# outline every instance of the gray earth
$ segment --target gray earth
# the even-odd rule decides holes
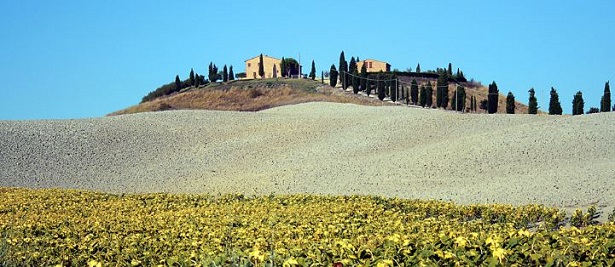
[[[609,213],[615,203],[615,112],[580,116],[492,115],[462,114],[445,111],[395,106],[373,107],[331,103],[308,103],[276,108],[254,113],[215,111],[172,111],[72,120],[0,121],[0,187],[73,188],[119,193],[141,192],[279,194],[364,194],[408,198],[451,200],[457,203],[509,203],[517,205],[535,203],[565,208],[595,205]]]

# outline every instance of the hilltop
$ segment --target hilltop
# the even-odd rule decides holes
[[[345,91],[338,87],[334,88],[328,85],[328,80],[323,85],[319,80],[299,79],[279,79],[236,80],[225,83],[211,83],[206,86],[190,87],[169,95],[160,97],[150,101],[146,101],[119,111],[114,112],[108,115],[118,115],[152,111],[173,110],[190,110],[197,109],[235,111],[258,111],[275,107],[311,102],[322,102],[349,103],[370,106],[393,105],[387,101],[381,101],[374,97],[368,97],[363,94],[356,95],[351,92]],[[481,85],[466,87],[467,101],[469,107],[470,96],[475,96],[479,101],[487,98],[487,88]],[[516,100],[516,114],[527,114],[527,105]],[[498,109],[498,113],[505,113],[506,97],[500,93]],[[455,93],[456,84],[449,84],[449,97]],[[409,89],[409,83],[402,82]],[[485,113],[480,108],[477,113]],[[399,103],[406,104],[401,99]],[[430,82],[435,84],[435,80]]]

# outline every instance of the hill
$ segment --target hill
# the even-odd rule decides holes
[[[60,188],[76,188],[115,192],[242,193],[259,195],[301,193],[346,195],[350,194],[375,195],[409,198],[450,200],[460,203],[481,203],[544,204],[561,207],[584,206],[597,203],[600,208],[615,205],[614,167],[615,143],[611,141],[615,128],[615,113],[603,113],[583,116],[475,115],[427,109],[403,108],[393,106],[373,107],[332,103],[306,103],[253,112],[191,110],[154,112],[80,120],[0,121],[0,187]]]
[[[314,81],[306,79],[263,79],[261,80],[237,80],[226,83],[216,83],[197,88],[188,88],[176,93],[149,101],[109,114],[110,115],[118,115],[152,111],[194,109],[237,111],[257,111],[280,106],[311,102],[322,102],[349,103],[372,106],[392,105],[388,102],[381,102],[375,98],[359,95],[355,95],[350,92],[343,92],[340,87],[333,88],[328,85],[322,85],[320,81]],[[467,87],[466,91],[468,108],[470,101],[470,96],[475,95],[479,102],[487,97],[487,88],[482,86]],[[506,96],[500,94],[498,109],[498,113],[505,113]],[[527,113],[527,106],[520,102],[516,101],[517,113],[523,114]],[[449,97],[455,93],[456,86],[452,83],[449,87]],[[405,83],[406,88],[410,88],[409,83]],[[479,109],[478,113],[485,113]],[[431,84],[436,84],[434,79]],[[435,103],[435,92],[433,97]]]

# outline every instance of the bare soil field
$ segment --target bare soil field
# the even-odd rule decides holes
[[[0,187],[59,188],[76,188],[109,192],[238,193],[249,194],[365,194],[407,198],[452,200],[457,203],[502,203],[521,204],[536,203],[565,208],[595,205],[609,213],[615,203],[615,112],[578,116],[508,115],[461,114],[447,111],[393,106],[363,106],[348,104],[314,102],[273,108],[257,112],[186,110],[153,112],[79,120],[0,121]]]

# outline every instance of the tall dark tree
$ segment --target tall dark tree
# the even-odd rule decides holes
[[[582,93],[583,92],[579,91],[574,95],[572,103],[572,115],[580,115],[584,114],[584,102],[583,98]]]
[[[233,70],[233,66],[231,65],[230,64],[229,71],[229,78],[227,79],[231,80],[235,80],[235,78]]]
[[[338,72],[334,64],[332,64],[329,72],[330,86],[335,87],[337,83],[338,79]]]
[[[499,89],[498,91],[497,85],[495,81],[494,81],[489,85],[488,94],[488,113],[490,114],[497,113],[498,105]]]
[[[199,75],[197,74],[199,73],[195,73],[195,81],[194,86],[198,88],[201,84],[201,80]]]
[[[532,88],[528,91],[529,93],[528,110],[528,114],[537,114],[538,110],[538,104],[537,99],[535,96],[535,92],[534,88]]]
[[[452,64],[450,63],[449,62],[447,72],[448,76],[452,76],[453,75],[452,70]]]
[[[210,61],[208,77],[211,83],[218,81],[218,69],[216,65],[211,62]]]
[[[265,76],[264,64],[262,52],[259,57],[259,68],[258,73],[260,77],[260,78],[264,78]]]
[[[361,68],[361,72],[360,77],[361,75],[360,84],[361,90],[366,91],[367,81],[368,76],[366,64],[363,64]]]
[[[369,96],[371,94],[372,88],[372,81],[368,80],[366,80],[365,83],[365,93]]]
[[[175,80],[175,91],[178,92],[182,89],[182,83],[178,75],[176,75]]]
[[[562,109],[558,94],[556,90],[552,86],[550,93],[549,113],[549,115],[562,115]]]
[[[451,99],[451,106],[452,110],[461,111],[465,110],[465,106],[466,98],[465,88],[462,86],[457,86],[456,90],[454,91],[452,96]]]
[[[391,76],[390,78],[389,85],[389,95],[392,101],[395,102],[398,100],[398,83],[396,82],[396,78],[395,76]]]
[[[421,86],[421,94],[419,96],[419,106],[424,107],[427,103],[427,88],[426,90],[425,86]]]
[[[410,94],[411,103],[414,105],[417,105],[419,96],[419,88],[417,83],[415,79],[413,79],[411,83]]]
[[[477,108],[478,106],[476,96],[472,96],[474,97],[474,103],[473,108],[474,112],[477,112],[478,108]]]
[[[441,107],[445,109],[447,108],[449,99],[448,94],[448,79],[447,74],[443,73],[438,77],[436,84],[436,107]]]
[[[416,73],[421,73],[420,63],[418,63],[416,69]]]
[[[287,73],[286,66],[287,65],[286,61],[284,57],[282,57],[280,64],[280,72],[282,77],[286,77]]]
[[[190,86],[195,86],[195,75],[193,70],[191,67],[191,70],[189,74],[189,80]]]
[[[474,104],[475,99],[474,96],[471,96],[470,103],[470,111],[472,112],[476,111],[474,110],[474,106],[475,102]]]
[[[356,68],[353,71],[353,78],[350,80],[352,80],[353,92],[354,94],[358,94],[359,91],[360,81],[358,77],[359,77],[359,74]]]
[[[311,69],[309,77],[313,79],[311,80],[315,80],[316,76],[316,71],[315,64],[314,60],[312,60]]]
[[[609,112],[611,109],[611,98],[609,81],[608,80],[605,84],[604,94],[603,95],[601,99],[601,106],[600,111],[603,112]]]
[[[358,69],[356,61],[354,57],[351,57],[351,59],[349,63],[348,73],[350,74],[354,74],[355,73],[355,69],[358,73]],[[348,75],[347,78],[347,84],[349,85],[354,84],[356,77],[351,75]]]
[[[277,66],[278,65],[274,64],[272,70],[272,72],[273,78],[277,79],[278,77],[277,72],[278,74]]]
[[[489,107],[489,103],[488,99],[484,99],[480,101],[480,105],[479,108],[484,110],[487,111],[488,111]]]
[[[405,100],[407,106],[408,105],[410,104],[409,90],[406,89],[404,85],[401,86],[402,94],[402,99]]]
[[[506,113],[509,114],[515,114],[516,105],[515,104],[515,98],[512,92],[509,91],[509,92],[506,99]]]
[[[382,71],[380,71],[379,75],[378,73],[377,91],[378,99],[382,101],[385,98],[386,94],[386,85],[384,80],[384,76]]]
[[[342,51],[340,55],[339,64],[340,81],[342,84],[343,89],[345,90],[348,85],[346,82],[347,81],[347,77],[345,77],[349,75],[346,75],[348,71],[348,64],[346,60],[345,59],[344,51]]]
[[[431,83],[432,82],[428,82],[426,89],[426,106],[430,108],[432,107],[433,101],[433,87]]]
[[[228,69],[226,63],[223,67],[223,71],[222,78],[223,82],[227,82],[228,80]]]

